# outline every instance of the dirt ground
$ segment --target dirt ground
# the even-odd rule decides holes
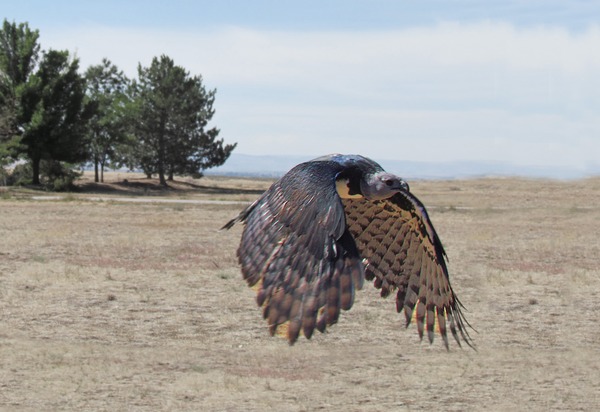
[[[383,300],[370,284],[357,294],[356,304],[328,331],[290,347],[283,338],[270,337],[251,289],[242,281],[235,256],[241,229],[217,230],[270,182],[208,177],[197,181],[181,181],[166,191],[136,176],[111,174],[112,184],[98,185],[84,180],[81,192],[39,201],[40,191],[0,189],[0,411],[76,410],[111,411],[122,410],[285,411],[520,410],[598,410],[600,406],[600,331],[596,317],[600,311],[600,178],[566,182],[513,179],[411,182],[411,189],[427,206],[449,256],[449,269],[455,291],[468,310],[465,315],[477,331],[471,333],[478,351],[452,345],[448,353],[438,337],[432,345],[419,341],[414,324],[406,330],[392,298]],[[110,199],[132,196],[172,199],[171,203],[121,202]],[[88,200],[101,194],[103,200]],[[232,201],[224,204],[205,201]]]

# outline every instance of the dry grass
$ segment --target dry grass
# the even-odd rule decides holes
[[[411,183],[412,190],[427,204],[450,257],[450,269],[457,293],[468,309],[467,317],[479,332],[473,335],[479,351],[453,349],[446,353],[439,338],[431,345],[419,343],[414,326],[405,331],[392,299],[382,300],[371,286],[359,292],[356,304],[328,333],[289,347],[283,339],[269,337],[252,292],[241,279],[235,257],[240,228],[221,233],[218,228],[242,208],[237,204],[92,202],[84,199],[92,194],[113,197],[136,194],[174,199],[250,201],[270,182],[213,178],[180,182],[168,191],[149,187],[154,184],[140,177],[110,175],[111,183],[102,187],[86,182],[85,191],[67,196],[65,200],[33,201],[29,191],[1,192],[0,202],[0,410],[241,410],[341,411],[440,410],[595,410],[600,404],[600,331],[594,318],[600,309],[600,179],[566,182],[500,179]]]

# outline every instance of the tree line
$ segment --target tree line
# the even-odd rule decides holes
[[[73,165],[90,164],[94,166],[96,182],[102,182],[105,168],[127,167],[131,169],[141,169],[149,177],[156,174],[164,186],[177,175],[201,176],[203,170],[223,164],[236,146],[219,139],[219,129],[208,125],[215,113],[214,106],[216,90],[206,90],[201,76],[191,74],[166,55],[154,58],[147,68],[138,63],[137,78],[130,79],[107,58],[79,74],[79,59],[64,50],[41,50],[39,43],[39,31],[30,29],[27,23],[10,23],[5,19],[0,30],[0,173],[9,176],[5,166],[18,164],[12,172],[14,182],[19,168],[22,181],[36,185],[51,184],[56,189],[61,189],[74,178]]]

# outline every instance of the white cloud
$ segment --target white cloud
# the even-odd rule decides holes
[[[131,76],[135,75],[138,61],[147,66],[153,57],[165,53],[194,74],[202,74],[207,85],[218,89],[216,122],[227,141],[239,141],[239,151],[246,153],[286,153],[317,154],[335,151],[363,153],[377,157],[419,160],[444,159],[507,160],[525,164],[553,164],[574,165],[598,161],[600,124],[598,113],[600,109],[600,28],[595,25],[576,33],[557,27],[516,28],[504,23],[482,22],[475,24],[442,23],[436,26],[383,31],[342,32],[265,31],[232,27],[203,31],[136,30],[94,26],[58,31],[41,29],[43,47],[65,48],[77,52],[84,67],[108,57]]]

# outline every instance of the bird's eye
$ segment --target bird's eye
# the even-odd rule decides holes
[[[386,184],[386,185],[391,187],[394,183],[395,182],[391,179],[388,179],[383,182]]]

